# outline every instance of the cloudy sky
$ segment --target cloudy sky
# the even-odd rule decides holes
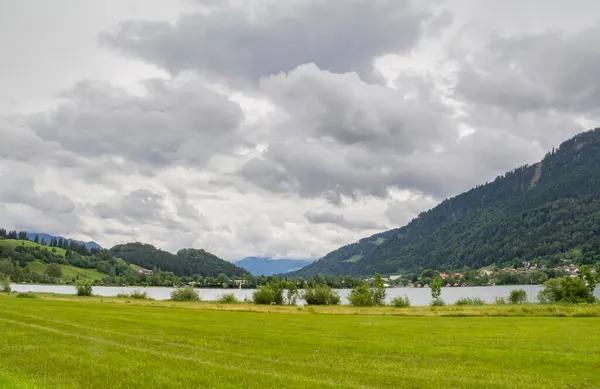
[[[98,242],[106,247],[129,241],[143,241],[171,251],[184,247],[204,248],[230,260],[255,255],[296,258],[317,257],[364,236],[402,225],[443,199],[490,180],[512,168],[539,160],[545,152],[578,132],[599,125],[600,114],[600,2],[592,0],[430,0],[184,0],[178,1],[134,0],[87,1],[77,0],[2,0],[0,10],[0,226],[53,233]]]

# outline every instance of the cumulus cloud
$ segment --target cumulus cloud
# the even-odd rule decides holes
[[[192,81],[180,83],[155,79],[145,82],[145,94],[138,95],[105,83],[91,82],[82,82],[62,95],[66,100],[54,110],[33,115],[28,118],[27,123],[41,139],[58,143],[65,149],[81,155],[96,157],[108,155],[115,156],[137,163],[159,167],[177,163],[191,165],[202,165],[215,153],[231,149],[245,141],[235,134],[243,118],[241,108],[226,96],[209,89],[200,82]]]
[[[313,63],[322,68],[337,72],[357,71],[362,74],[370,73],[373,59],[381,54],[405,52],[413,47],[422,34],[422,23],[433,15],[428,8],[409,0],[293,0],[289,1],[253,1],[237,4],[229,2],[223,6],[211,7],[210,12],[201,12],[184,15],[174,24],[161,21],[128,21],[121,24],[115,32],[102,35],[102,41],[128,55],[136,57],[165,69],[174,74],[186,70],[195,70],[205,74],[221,76],[229,80],[255,80],[278,72],[291,70],[300,64]],[[440,28],[447,24],[447,17],[432,27]]]
[[[74,208],[73,202],[66,197],[61,195],[54,191],[38,192],[34,187],[35,182],[32,178],[20,175],[16,173],[5,173],[0,176],[0,199],[5,203],[26,205],[41,211],[59,214],[67,214],[73,212]]]

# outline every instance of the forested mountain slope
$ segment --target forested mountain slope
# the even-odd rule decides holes
[[[405,226],[369,237],[331,252],[321,259],[289,275],[307,277],[318,273],[331,274],[368,275],[374,272],[389,273],[419,272],[424,269],[451,270],[468,266],[475,269],[496,263],[499,267],[517,265],[525,261],[553,266],[565,259],[578,263],[593,263],[600,259],[600,128],[577,135],[546,155],[544,159],[535,165],[519,167],[494,180],[443,202],[429,211],[422,213]]]
[[[140,243],[129,243],[115,246],[110,250],[113,256],[124,259],[127,262],[150,270],[157,268],[163,271],[171,272],[178,276],[190,276],[194,274],[199,274],[205,277],[209,276],[214,277],[221,273],[229,277],[238,276],[243,276],[247,271],[204,250],[200,249],[183,249],[178,251],[176,255],[156,248],[152,245]]]

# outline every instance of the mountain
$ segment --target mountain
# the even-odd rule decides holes
[[[190,276],[194,274],[199,274],[206,278],[208,276],[215,277],[222,273],[229,277],[246,275],[247,271],[204,250],[200,249],[184,249],[180,250],[175,254],[158,249],[151,245],[137,242],[118,245],[110,249],[112,255],[116,257],[121,258],[127,262],[141,267],[147,269],[152,269],[157,268],[163,271],[172,272],[178,276]]]
[[[289,275],[306,277],[319,273],[326,275],[370,275],[376,272],[385,274],[417,272],[430,268],[444,271],[458,269],[468,266],[475,269],[494,264],[500,266],[520,266],[523,261],[552,266],[565,260],[571,263],[594,263],[600,260],[600,129],[596,129],[578,135],[560,145],[558,149],[548,153],[540,163],[519,167],[492,181],[443,202],[431,210],[422,213],[405,226],[368,237],[334,251],[317,261]]]
[[[236,262],[236,265],[249,271],[253,276],[283,274],[292,271],[297,270],[312,263],[314,260],[279,259],[274,259],[266,257],[247,257]]]
[[[72,241],[78,244],[83,244],[86,248],[90,249],[97,249],[99,250],[103,248],[95,242],[91,241],[89,242],[85,242],[59,236],[52,235],[44,233],[28,232],[27,235],[27,239],[31,241],[35,241],[35,237],[38,236],[38,243],[49,245],[53,238],[57,240],[60,239],[64,240],[66,239],[70,242]]]

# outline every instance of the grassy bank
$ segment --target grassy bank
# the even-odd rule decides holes
[[[354,388],[593,388],[600,380],[600,355],[596,352],[600,339],[600,318],[514,317],[401,317],[381,316],[383,307],[367,311],[345,307],[334,308],[258,307],[246,304],[228,305],[193,303],[151,302],[93,298],[87,299],[47,297],[28,299],[0,296],[0,388],[280,388],[284,387],[305,388],[335,387]],[[405,312],[435,312],[429,308],[407,308]],[[387,312],[402,311],[387,307]]]

